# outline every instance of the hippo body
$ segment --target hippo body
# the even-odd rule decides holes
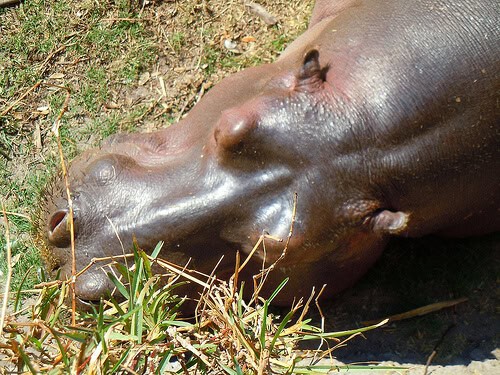
[[[147,134],[114,135],[98,149],[88,151],[72,162],[69,173],[75,217],[77,269],[82,269],[94,257],[121,255],[135,237],[142,248],[151,249],[160,241],[165,241],[161,256],[171,261],[208,273],[224,255],[215,274],[227,278],[233,273],[236,250],[246,256],[263,233],[286,239],[294,222],[286,255],[269,275],[263,294],[288,276],[289,284],[275,302],[287,304],[295,297],[310,295],[312,287],[326,285],[324,298],[349,287],[373,265],[391,236],[421,236],[433,233],[457,236],[477,235],[499,230],[500,163],[499,88],[500,37],[497,2],[460,0],[440,1],[332,1],[318,0],[308,30],[290,45],[275,63],[250,68],[226,78],[209,91],[183,120],[167,129]],[[70,239],[64,185],[61,180],[47,194],[47,261],[65,277],[71,274]],[[96,266],[77,278],[76,291],[81,300],[95,300],[111,288],[105,273]],[[245,280],[280,258],[285,242],[266,240],[264,249],[258,249],[240,277]]]

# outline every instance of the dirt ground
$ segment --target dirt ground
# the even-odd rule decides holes
[[[341,330],[361,326],[363,321],[375,320],[434,303],[466,297],[467,301],[456,306],[426,315],[388,324],[382,328],[366,333],[364,338],[356,337],[334,353],[338,360],[344,363],[363,361],[381,361],[385,364],[392,363],[404,364],[414,369],[409,374],[423,374],[425,365],[431,355],[435,351],[428,374],[500,374],[500,347],[499,288],[500,238],[498,234],[478,238],[463,240],[430,237],[417,240],[399,240],[392,243],[377,264],[361,282],[335,299],[322,304],[327,330]]]

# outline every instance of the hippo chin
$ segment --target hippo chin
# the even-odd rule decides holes
[[[277,263],[263,290],[264,296],[286,277],[290,277],[289,284],[275,300],[278,304],[289,304],[294,297],[309,295],[313,286],[327,285],[324,298],[349,287],[373,265],[391,236],[420,236],[432,233],[459,236],[475,235],[499,230],[500,164],[499,90],[500,36],[496,1],[451,0],[447,1],[317,1],[308,30],[285,50],[275,63],[247,69],[223,80],[210,91],[179,124],[154,133],[111,136],[99,149],[87,151],[70,164],[69,181],[73,196],[77,271],[86,266],[93,258],[128,253],[134,238],[143,249],[152,249],[160,240],[165,242],[160,256],[171,261],[209,274],[224,255],[215,274],[227,278],[233,273],[236,251],[246,255],[264,232],[286,240],[293,218],[294,226],[286,256]],[[68,206],[62,180],[47,192],[47,262],[65,278],[71,274],[70,236],[68,228]],[[110,282],[98,264],[77,278],[76,293],[82,300],[95,300],[110,291]],[[269,240],[253,256],[239,278],[247,280],[280,257],[285,243]]]

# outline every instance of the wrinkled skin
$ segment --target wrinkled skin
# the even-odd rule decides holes
[[[193,109],[185,119],[167,129],[149,134],[118,135],[107,140],[100,149],[90,150],[72,162],[69,173],[75,216],[77,269],[83,268],[94,257],[117,255],[129,250],[134,236],[141,247],[150,250],[161,240],[166,242],[160,256],[183,266],[191,258],[190,267],[209,274],[224,254],[216,276],[229,277],[234,270],[235,252],[247,255],[263,232],[286,239],[292,222],[295,192],[297,197],[293,232],[286,255],[269,277],[263,296],[288,275],[291,282],[275,301],[286,305],[295,297],[309,295],[312,287],[326,284],[325,297],[352,285],[377,259],[391,236],[419,236],[434,233],[465,237],[499,230],[500,162],[499,148],[498,75],[500,58],[499,31],[496,1],[317,1],[309,30],[294,42],[275,63],[248,69],[220,81]],[[47,261],[65,277],[71,274],[70,239],[64,185],[61,180],[47,195]],[[106,274],[96,265],[77,279],[76,290],[81,300],[96,300],[111,289]],[[285,244],[266,239],[266,254],[260,248],[240,277],[245,279],[277,260]]]

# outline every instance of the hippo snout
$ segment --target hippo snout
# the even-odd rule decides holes
[[[70,220],[70,214],[68,208],[58,209],[49,217],[47,225],[47,242],[52,248],[51,270],[55,273],[60,273],[60,278],[67,279],[71,279],[71,260],[70,253],[71,243]],[[103,268],[94,266],[78,276],[75,283],[76,293],[78,299],[82,302],[98,301],[101,297],[108,296],[113,288],[111,281]],[[74,212],[73,223],[75,238],[78,232],[78,227],[75,213]]]
[[[50,269],[53,274],[57,274],[60,279],[65,280],[70,280],[72,275],[71,268],[72,264],[71,255],[71,237],[67,223],[68,218],[68,214],[67,210],[58,210],[53,214],[49,223],[48,236],[48,242],[51,246]],[[99,266],[92,266],[91,268],[78,275],[75,282],[75,289],[77,298],[84,304],[88,302],[97,301],[103,297],[109,297],[114,287],[106,272],[106,268]],[[77,272],[87,265],[91,263],[92,259],[83,259],[77,248]]]

